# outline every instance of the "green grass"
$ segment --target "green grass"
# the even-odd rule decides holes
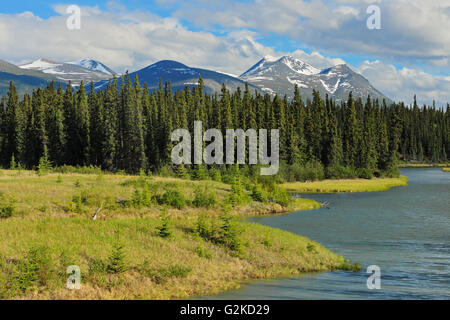
[[[199,239],[192,231],[195,227],[193,220],[181,220],[173,221],[173,236],[170,240],[159,237],[156,230],[160,220],[148,218],[129,218],[116,220],[94,221],[82,218],[50,218],[32,219],[12,218],[0,222],[0,251],[3,258],[0,279],[0,298],[77,299],[171,299],[214,294],[227,289],[238,288],[242,281],[257,279],[288,276],[304,272],[312,272],[337,269],[344,265],[344,257],[336,255],[317,243],[290,233],[256,224],[238,222],[237,227],[241,229],[244,253],[237,257],[227,248]],[[7,283],[13,281],[11,277],[18,263],[25,261],[29,250],[36,247],[46,248],[50,269],[46,276],[45,286],[38,281],[33,282],[23,290],[13,291]],[[108,273],[106,265],[114,249],[114,243],[120,243],[123,249],[126,271]],[[64,272],[69,265],[77,265],[81,267],[82,277],[82,289],[78,291],[65,290],[64,284],[68,276]],[[207,254],[197,254],[200,246]],[[273,245],[267,246],[268,241]]]
[[[450,172],[450,168],[443,168],[443,171],[446,172]]]
[[[308,239],[291,233],[239,220],[243,216],[278,213],[318,208],[319,204],[313,200],[297,199],[285,206],[276,203],[248,202],[234,208],[228,213],[233,217],[233,231],[222,242],[205,239],[195,234],[198,215],[202,214],[218,228],[223,221],[221,205],[231,192],[230,185],[211,181],[190,181],[172,178],[131,176],[104,174],[51,174],[39,176],[32,171],[13,171],[1,170],[0,175],[0,207],[5,209],[5,217],[0,218],[0,299],[172,299],[215,294],[228,289],[235,289],[247,280],[289,276],[305,272],[315,272],[348,268],[348,261],[319,244]],[[166,221],[161,219],[161,210],[165,207],[149,196],[159,194],[168,188],[178,190],[186,200],[184,208],[168,207]],[[80,265],[82,276],[82,289],[73,291],[65,288],[67,277],[66,270],[69,265]],[[214,193],[215,201],[199,201],[198,189]],[[96,221],[90,218],[101,208]],[[161,236],[161,229],[171,237]],[[250,199],[250,191],[244,191]],[[238,244],[239,250],[233,249]]]
[[[446,167],[450,166],[450,164],[448,163],[427,163],[409,162],[401,162],[399,165],[400,168],[420,168],[439,167]]]
[[[282,185],[287,191],[294,193],[328,193],[351,192],[364,192],[385,191],[397,186],[407,186],[408,182],[408,178],[404,176],[400,176],[399,178],[376,178],[368,180],[364,179],[329,180],[310,182],[300,182],[286,183]]]

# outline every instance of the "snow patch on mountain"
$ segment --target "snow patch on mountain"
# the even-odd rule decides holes
[[[45,73],[51,73],[51,71],[54,71],[54,68],[62,65],[63,64],[47,59],[41,59],[43,58],[36,60],[27,64],[22,65],[18,66],[23,69],[34,70],[39,70],[44,72],[47,70],[51,70],[50,71]]]
[[[308,85],[307,85],[301,81],[297,80],[294,80],[289,77],[287,77],[287,80],[291,83],[295,85],[298,85],[300,89],[301,88],[309,88]]]
[[[339,77],[335,85],[333,86],[335,87],[332,87],[327,84],[322,80],[320,78],[320,81],[324,87],[329,93],[334,94],[337,90],[341,81],[341,77],[340,79]]]
[[[93,71],[101,72],[112,76],[117,73],[102,63],[98,61],[90,59],[83,59],[83,60],[68,62],[66,63],[70,64],[77,65]]]

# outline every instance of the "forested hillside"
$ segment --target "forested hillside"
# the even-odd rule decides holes
[[[205,128],[227,129],[248,128],[280,129],[280,155],[283,165],[280,175],[289,180],[306,178],[300,173],[306,168],[323,173],[311,178],[358,176],[395,175],[398,160],[447,161],[450,153],[450,105],[444,110],[429,106],[394,104],[388,106],[384,101],[355,99],[350,94],[347,102],[337,104],[327,96],[322,97],[315,91],[312,101],[303,101],[297,86],[293,100],[250,92],[248,86],[231,94],[224,85],[220,94],[210,95],[204,94],[202,78],[196,88],[173,92],[169,83],[149,92],[146,85],[140,85],[138,79],[131,80],[127,73],[120,88],[115,80],[111,81],[104,91],[95,91],[92,86],[88,95],[83,84],[75,92],[70,85],[64,90],[51,84],[46,89],[37,89],[32,96],[24,95],[23,99],[19,98],[14,83],[10,84],[9,93],[0,101],[0,143],[1,165],[6,168],[17,165],[32,169],[41,161],[48,161],[54,166],[70,165],[77,166],[99,166],[108,171],[123,170],[133,174],[143,169],[158,171],[172,166],[170,155],[173,145],[169,138],[174,129],[183,128],[193,129],[194,120],[202,120]],[[172,168],[177,172],[186,168]]]

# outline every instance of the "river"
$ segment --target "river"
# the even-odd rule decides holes
[[[252,218],[247,220],[303,235],[319,242],[354,262],[359,262],[363,268],[361,272],[328,272],[303,275],[299,277],[264,281],[255,281],[245,285],[239,290],[230,291],[208,298],[217,299],[405,299],[450,299],[450,174],[436,168],[422,169],[401,169],[402,174],[409,177],[409,185],[405,187],[397,187],[385,192],[333,194],[308,194],[303,197],[330,202],[330,209],[296,212],[286,215]],[[381,288],[369,290],[367,286],[367,279],[371,274],[367,273],[367,266],[377,265],[381,272]]]

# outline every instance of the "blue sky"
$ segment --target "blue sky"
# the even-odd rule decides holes
[[[442,104],[450,100],[450,17],[450,0],[428,0],[259,0],[233,1],[211,0],[167,0],[91,1],[83,0],[61,1],[23,0],[3,3],[0,9],[0,59],[20,63],[44,57],[65,61],[87,58],[94,58],[103,62],[120,72],[137,69],[163,59],[173,59],[195,67],[211,68],[233,74],[241,74],[265,55],[278,56],[288,54],[321,68],[340,63],[347,63],[367,78],[380,90],[392,98],[409,103],[415,93],[419,96],[419,101],[430,104],[433,99]],[[65,9],[70,3],[82,7],[82,28],[78,31],[69,31],[64,28],[66,17]],[[366,9],[373,3],[381,9],[381,30],[369,30],[366,25],[367,16]]]

